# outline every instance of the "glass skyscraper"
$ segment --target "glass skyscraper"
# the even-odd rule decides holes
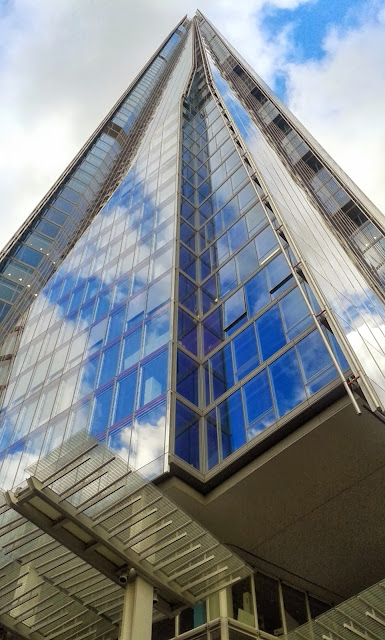
[[[193,19],[184,18],[164,42],[41,203],[2,252],[0,275],[1,386],[0,445],[0,487],[7,490],[25,481],[29,467],[83,429],[157,484],[177,481],[205,497],[213,491],[225,492],[226,483],[253,464],[260,464],[288,438],[299,438],[306,424],[322,422],[324,412],[342,406],[352,419],[384,426],[385,394],[385,219],[206,18],[199,11]],[[254,619],[248,591],[233,593],[235,619],[271,634],[282,635],[329,608],[318,596],[296,596],[294,587],[282,584],[275,604],[276,580],[258,572],[253,591],[266,611]],[[171,638],[207,621],[200,608],[179,618],[176,631],[163,623],[159,638]],[[371,584],[370,577],[355,585],[340,587],[346,597]],[[206,635],[199,638],[246,638],[250,635]],[[289,602],[285,619],[274,609]],[[268,562],[279,564],[275,550]],[[338,584],[323,591],[338,593]],[[314,580],[311,565],[305,579]],[[214,524],[203,514],[207,526]]]

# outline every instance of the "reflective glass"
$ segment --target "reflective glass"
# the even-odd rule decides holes
[[[281,356],[269,366],[271,376],[273,391],[278,417],[282,417],[289,411],[305,400],[306,396],[301,374],[296,354],[294,349],[291,349]]]

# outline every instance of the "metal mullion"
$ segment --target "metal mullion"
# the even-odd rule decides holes
[[[52,549],[52,551],[60,546],[58,542],[56,540],[52,540],[42,545],[35,550],[32,550],[25,553],[17,557],[19,561],[23,561],[25,557],[29,556],[29,555],[33,554],[32,562],[36,560],[43,555],[47,555],[45,554],[52,552],[50,551],[44,551],[45,548],[54,545],[54,549]],[[43,551],[39,555],[35,555],[37,551]]]
[[[103,574],[98,573],[98,574],[90,577],[88,576],[66,587],[66,590],[73,595],[77,595],[83,591],[94,586],[98,584],[102,581],[106,581],[106,576]],[[74,588],[77,587],[88,581],[90,584],[85,587],[81,586],[79,590]]]
[[[122,520],[121,522],[115,525],[111,528],[107,530],[110,535],[115,535],[113,532],[117,530],[120,532],[121,527],[131,520],[131,519],[140,514],[148,508],[155,504],[161,500],[163,496],[159,495],[158,496],[142,507]],[[141,518],[136,522],[131,524],[130,526],[139,522],[150,515],[159,509],[155,508],[148,514]]]
[[[76,570],[80,567],[84,567],[85,565],[86,569],[84,570],[89,570],[90,568],[87,564],[86,562],[82,561],[80,563],[66,569],[65,570],[55,574],[55,578],[61,577],[62,576],[72,571]],[[65,581],[71,578],[69,578],[62,580]],[[84,571],[80,572],[83,573]],[[48,570],[47,573],[49,572]]]
[[[60,558],[65,558],[69,556],[73,555],[73,553],[67,549],[66,550],[55,558],[53,558],[42,563],[38,565],[35,566],[36,570],[39,570],[46,565],[53,563],[51,562],[55,562]],[[65,559],[64,561],[55,566],[60,566],[60,565],[65,563],[66,561]],[[51,570],[46,570],[46,574],[47,573]]]
[[[139,537],[150,529],[159,522],[164,520],[177,511],[178,511],[178,507],[176,507],[170,511],[166,514],[162,515],[158,518],[135,534],[126,541],[125,546],[131,546],[131,541],[138,537]],[[152,532],[144,537],[151,536],[158,532],[162,528],[172,523],[172,519],[161,525]]]
[[[1,592],[5,589],[6,589],[12,585],[13,585],[18,582],[26,576],[27,576],[29,572],[27,570],[25,573],[21,573],[15,578],[1,586],[0,587],[0,592]],[[5,596],[8,592],[6,590],[5,594],[1,594]],[[10,590],[11,592],[14,587],[13,587]],[[15,589],[17,588],[16,586]]]
[[[211,588],[207,591],[202,592],[198,590],[197,595],[193,596],[198,598],[201,599],[199,600],[204,599],[210,595],[211,595],[218,592],[218,586],[214,586],[216,587]],[[242,579],[240,575],[235,578],[231,579],[223,584],[219,585],[221,590],[228,587],[235,583],[240,581]]]
[[[27,595],[29,600],[31,593],[45,584],[44,580],[40,580],[42,581],[36,583],[33,587],[24,592],[19,596],[15,599],[12,600],[13,604],[11,608],[15,608],[24,604],[23,600]],[[0,615],[1,615],[5,612],[2,608],[0,611]],[[22,601],[17,604],[14,603],[17,601]],[[31,597],[35,597],[37,596],[33,596]]]
[[[125,496],[114,503],[107,508],[103,510],[94,518],[92,520],[94,524],[99,524],[104,521],[115,515],[124,509],[134,504],[142,498],[142,495],[140,495],[135,498],[130,502],[121,506],[117,509],[116,507],[125,501],[143,488],[143,486],[137,489],[127,496]],[[104,515],[108,513],[110,515]],[[112,511],[112,513],[108,512]]]
[[[202,549],[201,553],[196,554],[193,560],[195,561],[201,556],[209,553],[218,547],[221,544],[218,542],[214,544],[205,549]],[[177,570],[178,571],[188,566],[190,561],[189,560],[180,565]]]
[[[82,630],[85,630],[93,626],[98,626],[102,620],[97,619],[85,626]],[[84,634],[80,636],[76,636],[76,640],[84,640],[94,633],[94,631],[90,631],[90,632],[84,635]],[[72,634],[65,639],[67,640],[71,640],[71,638],[74,638],[74,634]],[[107,630],[104,632],[107,633]]]
[[[24,610],[22,614],[15,619],[19,622],[21,622],[27,619],[40,613],[50,608],[53,604],[52,602],[46,606],[42,608],[40,608],[43,603],[53,599],[54,598],[56,594],[54,593],[50,593],[50,594],[28,609]],[[39,607],[39,611],[34,613],[28,613],[33,610],[37,607]]]
[[[69,603],[67,602],[60,607],[56,609],[42,618],[35,624],[31,626],[31,631],[37,631],[62,618],[67,616],[67,610],[66,613],[58,613],[64,609],[68,610]],[[50,621],[49,620],[53,615],[59,614]]]
[[[188,591],[193,587],[205,581],[217,576],[230,568],[226,564],[225,566],[211,573],[197,579],[192,582],[185,584],[180,586],[182,592]]]
[[[115,459],[115,457],[113,457],[99,465],[94,469],[88,473],[82,478],[60,495],[60,502],[72,496],[75,492],[82,490],[86,486],[94,481],[99,479],[102,476],[109,472],[105,470],[103,473],[99,473],[94,479],[90,480],[90,476],[91,476],[101,470],[107,465]],[[82,487],[82,483],[84,483]]]
[[[108,489],[111,489],[116,484],[121,481],[132,473],[131,469],[125,473],[121,476],[118,479],[114,480],[98,491],[91,497],[77,505],[76,510],[82,512],[101,500],[103,500],[116,491],[124,488],[124,484],[120,487],[116,487],[112,491],[101,498],[98,496],[102,493]],[[91,503],[87,505],[88,502]]]
[[[117,606],[121,606],[121,603],[119,603],[115,605],[116,606],[106,608],[107,609],[100,609],[100,614],[102,614],[106,613],[106,612],[114,609],[118,607]],[[116,596],[115,595],[110,599],[106,599],[104,600],[104,604],[108,604],[109,602],[113,602],[116,600]]]
[[[71,625],[67,626],[67,623],[83,615],[88,612],[79,612],[68,620],[64,621],[60,624],[52,629],[48,636],[47,635],[47,640],[52,640],[57,637],[70,630],[82,624],[82,621],[80,621],[76,622]],[[64,630],[62,627],[64,626],[62,625],[66,625]],[[58,631],[56,630],[58,629],[62,629],[62,630]],[[56,633],[51,633],[54,632]]]
[[[172,535],[191,524],[192,520],[189,520],[164,536],[160,538],[154,543],[151,544],[141,551],[139,553],[140,556],[143,556],[143,559],[146,559],[148,550],[152,549],[168,538]],[[168,541],[162,546],[158,547],[154,550],[151,551],[148,555],[152,555],[162,549],[168,546]],[[184,531],[183,535],[177,536],[176,540],[177,539],[184,537],[189,533]]]
[[[215,559],[215,555],[210,555],[210,556],[191,565],[186,568],[176,572],[176,573],[167,576],[169,580],[174,580],[199,567],[214,559]]]
[[[46,486],[56,481],[64,476],[69,472],[91,459],[92,458],[88,457],[77,464],[72,466],[73,463],[78,461],[84,455],[85,455],[97,447],[98,443],[94,443],[81,452],[69,462],[66,463],[60,467],[56,471],[52,473],[42,482],[43,486]],[[58,478],[54,477],[59,474],[60,474]],[[72,468],[68,470],[68,466]]]
[[[5,549],[14,545],[12,551],[28,544],[37,538],[41,537],[43,535],[41,530],[35,528],[19,537],[13,540],[2,545],[2,548]],[[32,535],[33,537],[29,540],[25,541],[25,538]],[[21,542],[21,545],[16,543]]]
[[[88,597],[100,592],[101,591],[105,591],[110,596],[110,591],[113,586],[113,590],[111,593],[119,592],[120,588],[119,586],[114,583],[108,587],[104,586],[103,586],[96,589],[85,595],[82,599],[83,600],[85,605],[88,606],[99,599],[99,596],[90,600],[86,600]]]
[[[5,531],[5,532],[1,534],[1,536],[5,535],[9,533],[20,526],[21,526],[27,522],[28,522],[23,516],[19,516],[8,522],[2,525],[0,525],[0,531],[7,528],[8,527],[10,527],[9,531]],[[8,505],[7,506],[9,509]],[[15,523],[20,523],[18,524]]]

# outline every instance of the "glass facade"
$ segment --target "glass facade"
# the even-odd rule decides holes
[[[82,153],[76,171],[63,179],[45,208],[14,241],[7,278],[29,284],[19,269],[36,269],[49,257],[51,265],[35,290],[30,284],[33,298],[6,389],[0,419],[0,486],[8,488],[22,481],[30,464],[84,427],[136,468],[146,467],[153,477],[168,471],[170,460],[203,482],[340,385],[351,370],[374,409],[385,404],[384,307],[364,270],[350,257],[303,187],[299,186],[256,120],[241,91],[234,89],[228,68],[230,51],[199,13],[197,20],[180,25],[154,57],[134,86],[125,94],[94,145]],[[79,237],[62,246],[57,239],[74,214],[54,203],[81,203],[86,191],[75,191],[84,173],[99,183],[91,202],[100,204],[97,214],[90,222],[88,204],[71,232]],[[136,141],[131,158],[118,146],[122,136]],[[61,251],[60,265],[52,266],[51,246]],[[263,101],[264,109],[280,124],[277,113]],[[99,189],[111,195],[105,204],[99,198]],[[110,165],[105,159],[115,149]],[[320,250],[328,245],[327,258]]]

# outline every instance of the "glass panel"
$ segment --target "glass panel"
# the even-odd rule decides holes
[[[282,583],[282,589],[286,622],[287,630],[289,632],[299,626],[308,622],[305,597],[306,594]]]
[[[182,459],[199,470],[199,416],[189,409],[184,404],[177,400],[176,402],[175,427],[175,454]]]
[[[108,425],[113,387],[112,385],[105,390],[98,394],[96,394],[94,398],[89,431],[91,435],[98,436],[107,429]]]
[[[270,302],[270,296],[267,282],[265,269],[259,272],[250,280],[245,285],[245,292],[249,319],[257,313]]]
[[[261,355],[261,361],[265,360],[285,345],[286,341],[284,333],[280,314],[278,306],[276,305],[263,314],[256,322],[256,327]]]
[[[237,391],[218,406],[218,414],[221,432],[222,446],[222,453],[224,459],[231,453],[241,447],[246,441],[242,404],[241,391]]]
[[[137,373],[137,369],[136,369],[118,380],[117,384],[115,401],[114,422],[118,422],[132,413],[134,407]]]
[[[337,373],[330,356],[326,348],[318,331],[314,331],[298,343],[297,350],[303,373],[305,382],[305,388],[310,396],[336,377]]]
[[[167,350],[165,350],[141,365],[140,372],[140,381],[137,405],[138,407],[142,407],[164,393],[167,387],[167,363],[168,359],[167,354]]]
[[[271,375],[273,388],[274,397],[277,408],[278,417],[281,417],[305,400],[306,396],[296,355],[294,349],[291,349],[270,365],[269,370]]]
[[[280,610],[278,586],[278,581],[257,572],[254,577],[255,583],[257,607],[258,623],[259,629],[278,637],[283,635],[283,627]]]
[[[236,381],[240,380],[259,365],[259,361],[256,338],[254,327],[252,324],[240,334],[232,341],[232,345],[234,357],[234,366]]]
[[[261,432],[269,426],[275,421],[275,415],[268,376],[266,369],[253,378],[241,389],[245,400],[246,416],[248,427],[247,431],[248,439],[252,438]]]

